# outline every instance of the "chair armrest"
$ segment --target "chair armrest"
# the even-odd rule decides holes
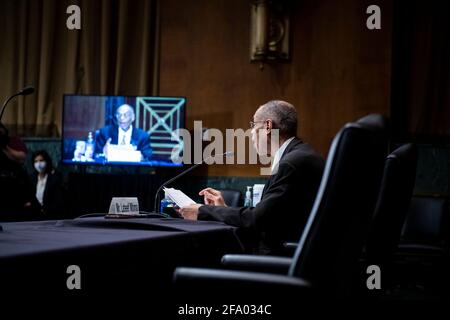
[[[296,250],[298,246],[298,243],[296,242],[286,242],[284,243],[283,244],[283,251],[284,251],[283,255],[290,256],[294,256]]]
[[[295,250],[298,246],[298,243],[296,242],[287,242],[283,243],[284,248],[289,249]]]
[[[228,269],[241,270],[260,272],[282,274],[287,275],[290,266],[292,262],[292,258],[272,256],[245,255],[235,254],[227,254],[222,257],[222,265]]]
[[[221,299],[229,299],[232,292],[232,299],[266,299],[264,300],[284,297],[310,297],[311,291],[311,287],[310,283],[302,279],[284,275],[278,275],[266,273],[200,268],[192,268],[178,267],[174,273],[174,282],[177,292],[191,292],[194,290],[198,298],[222,301]]]

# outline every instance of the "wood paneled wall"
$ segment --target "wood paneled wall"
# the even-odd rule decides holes
[[[271,99],[282,99],[293,103],[298,109],[300,120],[299,135],[325,156],[334,136],[342,125],[371,112],[389,114],[390,89],[392,4],[387,0],[377,1],[381,9],[382,30],[367,30],[366,25],[366,9],[372,2],[356,0],[312,0],[292,1],[291,30],[291,62],[267,65],[261,70],[258,64],[249,62],[250,0],[199,0],[191,1],[165,0],[161,3],[160,94],[186,96],[188,101],[187,114],[187,126],[192,129],[194,120],[202,120],[204,126],[218,128],[248,128],[248,122],[258,106]],[[258,166],[243,165],[209,166],[209,175],[244,176],[255,176],[259,174]]]

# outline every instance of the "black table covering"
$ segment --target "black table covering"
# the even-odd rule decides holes
[[[88,295],[92,293],[121,294],[126,293],[147,292],[149,297],[169,294],[175,267],[184,266],[218,267],[223,253],[242,252],[242,246],[235,234],[235,228],[216,222],[190,221],[179,219],[151,218],[109,219],[101,217],[90,217],[67,220],[1,223],[0,236],[0,279],[3,290],[19,292],[38,292],[43,291],[67,295]],[[78,265],[81,270],[81,290],[69,290],[65,282],[70,275],[66,272],[69,265]]]

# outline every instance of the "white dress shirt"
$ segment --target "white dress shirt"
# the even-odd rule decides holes
[[[120,126],[118,129],[118,145],[128,145],[132,142],[131,141],[132,130],[133,128],[131,124],[127,131],[124,131]]]
[[[285,150],[289,144],[295,137],[290,137],[292,138],[287,139],[276,152],[274,157],[271,169],[272,174],[274,174],[276,173],[278,169],[278,165],[281,158],[282,157]]]
[[[38,174],[38,179],[36,187],[36,197],[40,204],[43,205],[43,198],[47,180],[48,175],[46,174],[42,179]]]

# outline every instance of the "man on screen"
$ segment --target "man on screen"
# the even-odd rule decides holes
[[[135,150],[140,151],[141,155],[141,161],[146,161],[150,160],[152,153],[150,142],[150,136],[148,133],[141,129],[133,127],[132,123],[135,121],[135,115],[134,110],[129,104],[123,104],[117,108],[115,115],[116,121],[114,125],[111,125],[101,128],[96,135],[95,142],[95,154],[104,154],[108,159],[108,149],[109,145],[116,145],[126,147],[131,147]]]

